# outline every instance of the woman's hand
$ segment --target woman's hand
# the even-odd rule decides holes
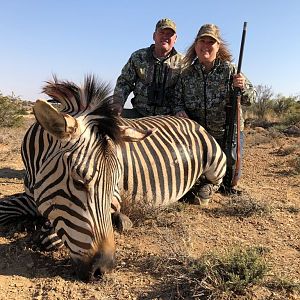
[[[240,73],[233,76],[233,86],[236,88],[238,88],[242,90],[245,88],[245,84],[246,80],[244,76]]]

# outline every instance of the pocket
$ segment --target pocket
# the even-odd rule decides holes
[[[144,81],[146,77],[146,69],[144,68],[137,68],[137,69],[136,71],[139,78]]]

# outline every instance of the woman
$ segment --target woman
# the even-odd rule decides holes
[[[226,44],[221,37],[219,28],[213,24],[205,24],[200,29],[193,44],[189,48],[185,58],[186,68],[183,72],[175,88],[175,104],[174,115],[181,117],[188,117],[200,123],[219,143],[224,148],[224,143],[223,139],[225,130],[226,108],[230,101],[230,97],[236,88],[241,89],[241,105],[249,105],[254,102],[256,95],[255,89],[248,79],[241,73],[237,74],[237,68],[232,62],[232,56]],[[241,147],[243,142],[243,120],[242,111],[240,111],[241,127]]]

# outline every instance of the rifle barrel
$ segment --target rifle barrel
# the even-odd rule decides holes
[[[241,42],[239,57],[237,72],[238,73],[242,72],[241,71],[242,62],[243,58],[244,47],[246,35],[247,27],[247,22],[244,22],[243,29],[242,37]]]

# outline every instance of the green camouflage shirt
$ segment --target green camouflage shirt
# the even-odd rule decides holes
[[[183,110],[187,113],[190,118],[196,121],[206,128],[216,139],[222,139],[224,133],[224,129],[226,114],[225,108],[227,103],[229,103],[230,96],[233,92],[233,88],[232,84],[233,76],[236,72],[236,66],[228,62],[217,60],[214,67],[209,73],[205,74],[200,63],[199,64],[198,58],[192,65],[184,70],[175,88],[174,107],[174,114]],[[242,92],[241,103],[243,105],[251,105],[254,101],[256,96],[256,92],[249,80],[246,78],[245,88]],[[240,113],[241,121],[241,130],[243,130],[243,120],[242,109]]]
[[[121,74],[118,78],[114,92],[114,101],[124,105],[130,93],[133,92],[134,96],[131,101],[134,108],[143,116],[158,115],[166,115],[172,113],[171,105],[174,94],[174,88],[181,72],[181,64],[183,56],[174,49],[173,49],[168,57],[164,59],[158,59],[153,56],[154,45],[149,46],[151,47],[141,49],[134,52],[129,59],[129,60],[123,68]]]

